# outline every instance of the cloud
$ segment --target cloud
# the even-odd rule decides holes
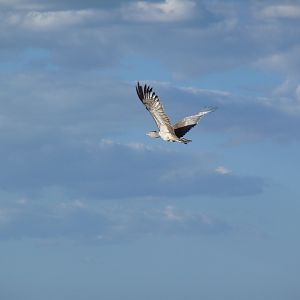
[[[155,207],[131,205],[116,205],[113,203],[107,203],[99,205],[95,205],[90,201],[84,199],[84,205],[78,205],[79,200],[49,201],[39,199],[39,201],[31,201],[27,207],[14,206],[10,203],[6,209],[5,218],[2,218],[4,209],[0,209],[0,239],[4,240],[9,239],[32,238],[46,240],[70,240],[79,242],[83,241],[87,242],[100,244],[112,242],[121,242],[135,240],[151,235],[155,235],[176,236],[180,235],[191,236],[200,236],[204,234],[225,234],[231,230],[231,225],[219,219],[204,213],[188,211],[171,206],[155,205]]]
[[[14,65],[26,63],[27,68],[39,68],[46,71],[50,68],[73,70],[110,70],[117,74],[127,63],[132,69],[132,58],[141,57],[145,60],[154,61],[161,65],[174,80],[187,79],[232,69],[246,64],[250,66],[267,58],[284,53],[290,48],[298,45],[298,27],[296,23],[292,27],[290,22],[298,22],[294,18],[288,22],[264,22],[259,17],[259,13],[268,7],[245,3],[248,17],[244,18],[237,2],[206,1],[196,2],[189,0],[183,1],[169,0],[167,1],[113,1],[107,2],[83,1],[23,1],[1,2],[10,9],[2,9],[0,21],[0,37],[5,48],[1,49],[2,62]],[[38,64],[28,53],[28,48],[45,51],[48,55],[40,59]]]
[[[14,15],[10,16],[10,21],[15,25],[19,25],[23,26],[27,29],[36,30],[45,30],[58,29],[64,27],[82,23],[84,23],[88,20],[89,22],[97,18],[101,19],[101,13],[96,11],[86,9],[88,10],[66,11],[51,11],[45,12],[33,11],[26,14],[22,16]]]
[[[162,2],[155,3],[151,2],[141,1],[133,2],[128,5],[123,7],[123,18],[130,21],[149,22],[171,22],[184,21],[190,19],[194,14],[194,10],[196,6],[196,2],[189,0],[181,0],[183,1],[175,0],[165,0]]]
[[[292,19],[296,18],[300,18],[300,6],[298,5],[288,4],[284,4],[282,5],[270,5],[263,8],[260,12],[260,16],[266,18],[292,18]]]
[[[163,220],[168,222],[172,226],[176,225],[177,226],[182,227],[186,229],[189,227],[194,230],[201,232],[218,232],[220,229],[220,232],[228,230],[230,227],[229,225],[206,214],[193,212],[182,210],[172,206],[167,206],[162,210],[163,216]]]
[[[223,166],[223,161],[206,162],[203,155],[187,151],[187,155],[182,155],[174,145],[164,144],[162,148],[154,146],[157,141],[144,140],[144,132],[153,129],[153,121],[141,105],[137,102],[133,84],[116,79],[129,56],[140,55],[144,60],[158,61],[177,79],[198,76],[236,67],[242,64],[261,63],[259,67],[273,68],[267,62],[268,58],[277,58],[277,69],[288,74],[294,64],[294,75],[298,69],[296,57],[298,30],[285,22],[272,24],[254,21],[251,12],[243,23],[235,2],[229,4],[201,2],[184,1],[122,2],[114,1],[113,5],[98,6],[91,1],[86,2],[89,7],[81,7],[79,2],[52,2],[51,7],[44,1],[40,2],[43,8],[31,8],[38,2],[30,1],[27,8],[15,9],[20,2],[13,1],[11,9],[2,11],[0,35],[5,47],[2,64],[11,64],[8,72],[3,71],[0,78],[1,90],[0,139],[3,146],[0,150],[4,169],[0,173],[3,189],[22,191],[27,195],[57,188],[72,193],[97,199],[148,196],[179,197],[189,195],[231,196],[252,195],[262,192],[266,186],[264,179],[254,176],[242,176],[232,173],[224,174],[215,166]],[[220,110],[208,117],[189,133],[192,139],[196,131],[211,134],[221,134],[233,144],[265,140],[280,141],[299,141],[299,117],[298,110],[299,82],[295,80],[285,89],[280,87],[264,97],[248,97],[216,88],[208,89],[198,89],[191,85],[177,88],[177,84],[155,85],[171,117],[175,121],[208,105],[216,105]],[[123,17],[126,11],[146,18],[129,20]],[[150,77],[147,69],[140,66],[145,78]],[[114,188],[117,183],[125,188],[119,191]],[[170,186],[169,190],[165,185],[166,181]],[[129,135],[133,142],[128,142]]]
[[[230,174],[232,171],[222,166],[220,166],[216,168],[215,171],[215,172],[223,175]]]
[[[0,0],[0,6],[5,10],[17,10],[30,11],[34,10],[43,11],[71,10],[92,9],[110,9],[115,7],[119,7],[122,3],[123,4],[127,2],[131,2],[133,0],[120,0],[102,1],[88,0],[84,1],[78,0],[61,0],[63,1],[57,0],[50,1],[44,0]]]
[[[0,36],[1,40],[0,109],[0,189],[11,195],[17,194],[13,201],[15,206],[1,206],[0,217],[2,236],[86,236],[102,240],[119,238],[125,233],[126,238],[157,233],[172,234],[224,230],[223,223],[204,213],[180,209],[172,204],[149,210],[145,209],[131,211],[127,206],[108,213],[111,208],[94,211],[91,202],[100,203],[110,201],[117,205],[125,199],[163,198],[169,200],[190,197],[237,197],[262,194],[268,186],[266,180],[255,174],[240,174],[230,171],[231,167],[222,161],[223,144],[217,146],[210,155],[194,151],[198,135],[209,136],[216,142],[220,134],[227,145],[265,141],[288,142],[299,141],[299,66],[298,62],[299,40],[298,11],[296,5],[273,2],[259,5],[251,1],[241,8],[239,1],[110,1],[33,1],[1,1]],[[160,66],[174,83],[162,84],[158,81],[153,85],[174,122],[206,106],[218,106],[219,110],[202,121],[188,136],[195,141],[187,148],[148,139],[143,133],[153,129],[154,123],[136,97],[133,82],[126,82],[118,78],[145,79],[156,78],[161,70],[148,71],[151,64]],[[182,80],[191,79],[198,84],[207,75],[229,70],[235,70],[242,65],[258,68],[283,75],[282,83],[263,94],[257,90],[250,96],[220,88],[222,80],[211,83],[212,89],[199,89],[193,83],[183,84]],[[131,71],[136,62],[139,72]]]
[[[62,205],[57,205],[57,201],[52,200],[52,205],[44,201],[38,201],[40,202],[32,201],[31,204],[25,207],[14,207],[9,216],[9,219],[4,226],[0,226],[0,239],[7,239],[34,238],[50,239],[48,238],[70,238],[76,239],[86,237],[90,238],[105,230],[108,223],[107,219],[100,214],[88,210],[80,206],[69,204],[68,206]]]
[[[14,146],[25,150],[31,144],[37,149],[50,149],[56,145],[66,149],[74,143],[80,145],[91,143],[105,139],[117,140],[121,137],[132,133],[137,137],[136,142],[132,142],[130,147],[135,148],[150,147],[144,143],[144,133],[155,128],[151,117],[144,108],[137,100],[134,87],[135,82],[131,83],[107,79],[93,73],[76,73],[54,72],[53,74],[27,73],[16,75],[6,75],[0,76],[1,92],[0,136],[3,145],[1,152],[5,155],[6,148]],[[196,132],[213,134],[220,133],[228,140],[244,143],[250,143],[262,140],[270,140],[279,142],[296,141],[300,138],[299,133],[296,129],[299,125],[299,105],[297,89],[298,85],[298,80],[292,79],[265,97],[250,97],[224,91],[220,91],[189,88],[168,84],[153,83],[156,92],[161,98],[168,114],[174,123],[187,115],[191,115],[206,106],[215,106],[220,107],[217,111],[203,119],[196,128],[189,131],[189,137],[193,140]],[[157,140],[148,140],[156,144]]]
[[[253,176],[247,176],[229,175],[225,177],[212,171],[204,169],[205,159],[198,155],[190,153],[185,159],[180,152],[172,151],[165,151],[158,148],[148,149],[144,147],[134,147],[116,143],[109,144],[105,143],[94,143],[84,144],[54,140],[50,143],[55,143],[55,147],[44,145],[36,145],[31,142],[29,148],[20,145],[14,150],[7,148],[10,154],[6,153],[6,159],[2,161],[3,170],[0,174],[2,187],[10,191],[17,191],[32,195],[39,195],[45,190],[57,187],[76,197],[86,197],[96,199],[122,198],[154,196],[161,197],[182,197],[192,195],[207,195],[221,197],[251,195],[261,193],[265,187],[264,179]]]
[[[175,211],[173,207],[171,206],[167,206],[164,211],[164,213],[163,211],[166,220],[173,221],[181,221],[185,219],[185,215],[181,213]]]
[[[269,105],[276,105],[277,108],[293,117],[299,117],[300,113],[300,84],[298,80],[294,78],[287,79],[274,89],[270,98],[264,101]]]
[[[202,3],[196,4],[192,1],[169,0],[162,2],[151,2],[147,1],[131,2],[112,6],[96,7],[91,4],[91,7],[78,8],[75,1],[73,7],[69,4],[62,8],[57,1],[54,8],[19,10],[15,8],[2,11],[0,26],[0,37],[9,50],[25,55],[27,47],[47,50],[50,54],[45,60],[45,66],[53,65],[60,68],[83,69],[93,70],[105,67],[119,66],[131,56],[135,57],[140,54],[145,58],[152,58],[171,70],[175,78],[197,75],[213,70],[222,68],[238,64],[237,57],[234,52],[238,43],[248,41],[240,39],[245,35],[237,32],[235,17],[223,13],[214,6],[207,7]],[[192,21],[183,27],[178,24],[182,21]],[[245,59],[250,57],[256,51],[245,53]],[[140,26],[133,26],[132,23],[137,21],[144,24]],[[226,39],[227,34],[235,35],[233,39]],[[183,53],[191,58],[187,61]],[[158,30],[162,31],[160,35],[156,35]],[[180,40],[181,50],[177,47]],[[216,50],[222,47],[222,53]],[[16,62],[16,55],[11,62]],[[212,53],[211,49],[215,49],[216,53]],[[168,36],[167,40],[161,36]],[[218,48],[215,47],[218,40]],[[165,26],[160,25],[165,22]]]
[[[0,160],[2,167],[0,174],[1,187],[10,191],[22,191],[30,195],[57,187],[76,197],[91,197],[96,199],[133,197],[138,196],[155,196],[178,197],[191,195],[230,196],[248,195],[260,193],[265,189],[264,179],[254,176],[240,176],[236,174],[229,174],[225,177],[215,172],[217,162],[208,163],[205,154],[189,152],[183,155],[181,145],[159,144],[159,140],[150,140],[143,134],[154,127],[153,121],[136,97],[133,84],[111,81],[98,77],[83,75],[69,77],[55,72],[53,76],[47,75],[20,75],[13,80],[8,76],[0,78],[1,84],[7,87],[1,91],[0,140],[2,146],[0,150]],[[244,104],[231,102],[224,96],[228,104],[201,123],[190,135],[197,130],[211,128],[212,132],[225,132],[235,126],[239,129],[241,136],[247,128],[246,119],[257,118],[256,114],[251,115],[251,110],[241,118],[237,109],[242,110]],[[171,106],[165,103],[168,112],[174,121],[200,109],[201,95],[190,94],[171,86],[163,88],[157,85],[157,89],[163,95],[167,93],[166,99],[173,99]],[[122,142],[128,135],[139,137],[130,142]],[[203,93],[204,104],[211,105],[207,98],[207,93]],[[248,123],[250,129],[263,130]],[[181,98],[190,100],[183,104]],[[116,190],[115,186],[123,187]],[[184,111],[184,115],[177,114]]]
[[[1,187],[11,192],[16,191],[35,197],[55,187],[74,197],[86,197],[96,199],[118,199],[132,197],[182,197],[194,195],[206,195],[217,197],[255,195],[263,192],[267,185],[263,178],[232,173],[224,175],[216,172],[216,166],[223,166],[222,161],[217,161],[213,156],[208,160],[204,153],[194,153],[191,148],[177,148],[182,145],[161,144],[156,140],[147,140],[144,133],[152,129],[154,125],[153,120],[136,98],[133,84],[111,81],[85,73],[82,77],[75,73],[72,77],[56,73],[52,76],[48,74],[22,75],[18,77],[2,76],[1,84],[7,88],[1,90],[0,139],[2,146],[0,150],[0,160],[2,167],[0,174]],[[205,119],[189,133],[189,137],[195,137],[196,131],[210,134],[219,133],[225,136],[228,142],[237,143],[248,143],[259,140],[293,141],[299,139],[298,125],[299,117],[278,109],[276,102],[267,104],[266,100],[242,98],[231,93],[192,89],[177,88],[172,85],[160,85],[156,82],[155,89],[162,99],[169,115],[174,122],[202,108],[199,103],[205,106],[219,106],[218,110]],[[130,134],[132,142],[124,142]],[[188,99],[183,104],[182,99]]]
[[[167,106],[167,110],[170,116],[175,116],[174,120],[178,120],[184,116],[177,113],[185,111],[188,116],[204,106],[217,106],[219,109],[199,123],[197,130],[203,129],[207,132],[222,132],[223,135],[228,135],[230,140],[234,143],[248,143],[257,142],[263,140],[270,140],[278,142],[297,141],[300,137],[296,129],[299,125],[299,104],[296,89],[298,85],[296,79],[289,88],[289,93],[286,91],[280,94],[270,90],[268,95],[264,97],[256,96],[245,96],[225,91],[206,90],[202,89],[187,87],[176,87],[164,84],[156,84],[157,88],[161,94],[163,99],[172,99],[172,102]],[[182,99],[189,99],[183,103]],[[202,102],[202,107],[198,105]]]
[[[123,57],[121,46],[116,47],[115,42],[119,33],[113,28],[106,25],[115,19],[112,13],[101,10],[96,10],[86,9],[84,10],[40,11],[10,11],[2,13],[0,35],[6,47],[1,49],[1,51],[15,54],[13,55],[2,56],[5,63],[9,61],[14,65],[17,63],[22,66],[25,60],[27,66],[33,68],[43,68],[48,72],[48,68],[95,69],[102,67],[112,66],[119,63],[119,58]],[[32,59],[41,50],[48,54],[40,59],[39,65]],[[12,56],[12,60],[8,59]]]

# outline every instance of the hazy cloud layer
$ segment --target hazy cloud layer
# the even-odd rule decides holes
[[[1,150],[1,188],[11,191],[20,191],[31,194],[38,193],[45,188],[58,187],[74,195],[96,198],[120,198],[134,196],[156,196],[179,197],[190,195],[231,196],[251,195],[261,193],[266,186],[265,180],[257,176],[241,176],[233,172],[217,172],[220,162],[211,157],[208,161],[205,153],[193,153],[191,148],[177,148],[182,145],[164,144],[164,148],[157,147],[159,140],[146,140],[144,133],[155,128],[153,120],[135,96],[134,83],[110,82],[99,76],[81,76],[69,78],[61,75],[55,76],[32,74],[23,74],[13,79],[2,76],[1,83],[7,88],[2,91],[1,104],[2,105],[0,138],[2,145]],[[186,88],[175,88],[171,85],[155,83],[156,91],[164,100],[167,111],[174,122],[185,116],[198,110],[206,105],[216,105],[220,108],[204,120],[188,136],[196,140],[203,130],[211,134],[220,133],[233,143],[247,143],[267,139],[279,141],[299,140],[298,126],[299,117],[281,109],[280,105],[261,99],[240,98],[230,93]],[[137,137],[130,142],[117,142],[120,138],[124,140],[129,132]],[[141,141],[150,141],[152,146],[144,145]],[[188,99],[183,104],[182,99]],[[122,190],[115,187],[122,186]]]
[[[138,55],[142,53],[145,58],[155,59],[170,70],[175,78],[183,78],[236,67],[242,64],[252,64],[266,60],[275,55],[283,55],[289,48],[299,46],[297,37],[299,33],[297,13],[299,6],[295,4],[271,5],[265,4],[258,5],[254,0],[245,5],[243,13],[239,9],[239,3],[235,1],[229,1],[225,3],[218,1],[191,1],[164,0],[166,1],[133,1],[123,2],[113,1],[111,5],[98,4],[94,1],[89,1],[83,6],[81,1],[43,2],[26,1],[2,2],[9,7],[1,13],[1,25],[0,34],[2,42],[10,49],[23,53],[28,48],[36,48],[48,51],[47,63],[60,67],[95,69],[119,64],[124,59],[130,55]],[[280,15],[289,16],[291,10],[294,17],[281,20]]]
[[[131,299],[252,299],[294,300],[299,291],[299,267],[295,261],[299,254],[299,198],[298,177],[300,130],[300,0],[106,0],[0,0],[0,237],[1,249],[0,296],[4,299]],[[187,145],[148,138],[144,133],[156,129],[153,120],[136,95],[135,86],[137,82],[150,84],[161,99],[166,111],[173,123],[208,106],[217,106],[218,110],[206,116],[185,136],[193,141]]]
[[[51,70],[86,70],[119,72],[125,64],[132,68],[132,58],[142,57],[144,61],[150,60],[149,64],[155,61],[168,71],[173,79],[178,80],[187,79],[237,68],[243,65],[283,75],[283,83],[287,80],[294,81],[287,93],[281,95],[280,103],[288,101],[287,105],[291,111],[295,108],[299,111],[297,88],[299,84],[299,65],[297,57],[299,50],[299,3],[295,1],[271,1],[266,2],[248,1],[241,10],[239,1],[191,1],[163,0],[165,1],[111,1],[107,3],[93,1],[50,1],[1,1],[2,10],[0,20],[1,56],[0,60],[5,68],[20,70],[38,69],[47,72]],[[147,79],[146,64],[144,79]],[[270,90],[268,96],[274,97]]]
[[[117,230],[112,228],[115,223],[118,230],[124,226],[133,236],[142,234],[136,228],[145,226],[144,233],[169,232],[218,231],[218,221],[212,221],[212,225],[205,225],[207,220],[202,214],[179,211],[173,207],[160,207],[159,212],[139,211],[124,214],[129,220],[126,226],[115,221],[116,211],[110,214],[94,212],[79,202],[61,217],[49,205],[43,206],[43,200],[61,196],[66,204],[71,199],[92,199],[100,203],[107,199],[116,202],[130,198],[161,197],[169,199],[196,195],[222,198],[259,195],[268,187],[267,180],[257,175],[236,173],[233,167],[222,162],[221,151],[209,154],[193,151],[191,146],[163,144],[156,140],[146,140],[144,133],[155,128],[153,121],[136,97],[134,87],[136,80],[149,80],[162,100],[173,122],[206,106],[218,106],[219,110],[212,114],[188,135],[196,143],[199,136],[208,134],[215,139],[220,135],[224,138],[220,144],[235,145],[264,141],[286,142],[299,141],[300,91],[298,53],[299,47],[299,4],[295,1],[249,1],[241,7],[240,1],[195,1],[191,0],[133,1],[4,1],[0,2],[0,106],[0,191],[7,193],[2,199],[18,194],[41,203],[28,206],[27,200],[20,200],[19,206],[0,205],[0,223],[2,236],[31,236],[80,235],[85,233],[92,237],[117,236]],[[190,79],[201,78],[222,71],[236,70],[241,66],[257,69],[281,78],[281,82],[261,92],[254,87],[251,96],[217,87],[221,80],[211,89],[201,89],[185,82]],[[161,71],[169,75],[169,83],[161,82],[156,78]],[[133,72],[136,61],[141,62],[138,74]],[[156,63],[162,69],[155,70]],[[262,75],[260,79],[264,83],[265,79]]]
[[[210,168],[205,161],[205,156],[198,155],[190,153],[188,157],[184,158],[181,153],[172,150],[167,151],[156,148],[151,149],[139,144],[124,145],[105,140],[99,143],[84,145],[72,142],[66,142],[54,140],[45,144],[16,145],[16,149],[6,151],[6,157],[2,162],[3,170],[0,175],[2,189],[21,192],[32,195],[41,192],[44,188],[58,187],[75,196],[90,197],[97,199],[120,198],[142,196],[156,196],[179,197],[193,195],[208,195],[221,197],[250,195],[262,192],[265,186],[264,180],[254,176],[241,176],[232,173],[222,174]]]
[[[65,239],[100,244],[110,242],[129,241],[135,239],[153,235],[166,235],[170,236],[185,235],[200,236],[204,234],[223,234],[231,230],[231,225],[217,218],[208,215],[204,213],[187,211],[171,206],[155,205],[155,207],[143,206],[138,207],[133,205],[129,206],[125,204],[115,205],[98,205],[89,201],[71,200],[60,201],[53,199],[50,201],[35,201],[31,200],[21,201],[16,200],[2,205],[0,212],[0,239],[6,239],[33,238],[53,241],[61,239]]]

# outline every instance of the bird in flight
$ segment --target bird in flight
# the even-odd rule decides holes
[[[174,125],[171,125],[170,119],[166,114],[158,96],[155,93],[151,87],[145,84],[143,88],[138,82],[136,87],[136,91],[138,96],[141,101],[145,106],[152,116],[159,130],[146,133],[149,137],[155,138],[159,137],[166,141],[171,142],[177,142],[186,144],[192,141],[183,137],[190,129],[197,125],[198,121],[206,114],[216,110],[216,107],[207,108],[201,111],[194,115],[186,117],[181,120]]]

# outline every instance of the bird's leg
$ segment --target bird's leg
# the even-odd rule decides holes
[[[187,139],[183,138],[180,138],[181,141],[185,144],[186,144],[192,141],[192,140]]]

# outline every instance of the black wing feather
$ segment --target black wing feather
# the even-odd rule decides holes
[[[177,137],[180,138],[184,136],[189,130],[195,126],[197,125],[195,124],[191,125],[189,125],[177,128],[174,128],[174,131]]]
[[[153,92],[152,87],[149,86],[145,84],[143,88],[138,82],[136,87],[136,91],[139,98],[146,108],[150,113],[154,119],[158,128],[161,129],[161,127],[166,128],[170,132],[174,134],[174,130],[167,115],[165,113],[162,105],[160,101],[158,96]]]

